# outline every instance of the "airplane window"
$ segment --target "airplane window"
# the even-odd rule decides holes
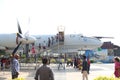
[[[60,42],[64,42],[64,32],[59,32],[59,33],[58,37],[59,35],[59,40]]]

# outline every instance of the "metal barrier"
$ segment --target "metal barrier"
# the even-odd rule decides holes
[[[31,69],[35,69],[36,70],[39,66],[41,63],[40,57],[39,59],[36,57],[30,57],[28,58],[21,58],[20,61],[20,69],[27,69],[27,70]]]

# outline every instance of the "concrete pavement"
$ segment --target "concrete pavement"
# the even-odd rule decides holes
[[[65,71],[63,68],[60,68],[58,71],[58,64],[50,64],[50,66],[54,73],[55,79],[56,80],[82,80],[82,76],[81,71],[72,67],[66,67]],[[94,80],[94,78],[96,78],[98,76],[103,76],[101,75],[106,76],[115,76],[113,75],[114,69],[114,63],[110,64],[91,64],[90,74],[88,76],[89,80]],[[27,80],[34,80],[35,71],[37,70],[31,69],[24,69],[23,71],[23,68],[20,72],[19,78],[20,77],[22,77],[26,79]],[[11,72],[10,70],[6,70],[4,71],[0,71],[0,80],[10,80],[11,78]]]

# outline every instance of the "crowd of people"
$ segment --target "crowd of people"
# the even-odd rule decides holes
[[[68,58],[67,61],[67,68],[69,66],[73,66],[74,68],[78,68],[80,71],[82,68],[82,63],[83,59],[75,57],[76,58]],[[88,66],[88,72],[89,74],[90,64],[90,59],[89,58],[85,59],[87,60]]]
[[[3,56],[0,61],[1,65],[1,70],[7,69],[10,68],[10,58],[6,58]]]
[[[70,59],[67,61],[67,66],[71,66],[75,68],[77,68],[81,70],[83,80],[88,80],[88,76],[90,69],[90,62],[89,58],[88,58],[84,55],[83,54],[82,59],[78,58]],[[42,61],[43,65],[39,67],[36,71],[35,78],[35,80],[39,80],[38,78],[40,78],[40,80],[50,80],[54,80],[54,74],[52,70],[53,69],[49,69],[51,68],[46,66],[49,64],[49,60],[46,58],[42,58]],[[16,55],[12,56],[11,61],[11,67],[12,75],[12,79],[18,78],[20,67],[18,58],[19,60],[20,56],[18,54],[14,54]],[[119,57],[115,57],[114,60],[115,67],[114,68],[114,73],[115,77],[119,78],[120,76],[120,59]],[[10,60],[3,57],[2,59],[1,57],[1,70],[2,70],[6,67],[4,66],[9,64],[10,66]],[[45,75],[47,76],[42,76]],[[42,77],[39,77],[40,76]]]

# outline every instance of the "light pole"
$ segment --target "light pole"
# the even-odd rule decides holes
[[[57,29],[58,31],[58,55],[59,53],[59,46],[60,40],[60,36],[59,32],[64,32],[65,31],[65,27],[61,25],[60,26],[59,25]]]
[[[58,51],[59,57],[58,58],[59,62],[58,69],[59,70],[61,64],[65,70],[65,66],[62,65],[62,62],[60,58],[61,54],[60,56],[60,48],[59,50],[60,41],[64,41],[64,34],[60,34],[62,33],[60,32],[64,33],[64,29],[65,30],[64,26],[60,25],[60,27],[59,25],[57,29],[58,31],[58,36],[57,34],[58,40]]]

